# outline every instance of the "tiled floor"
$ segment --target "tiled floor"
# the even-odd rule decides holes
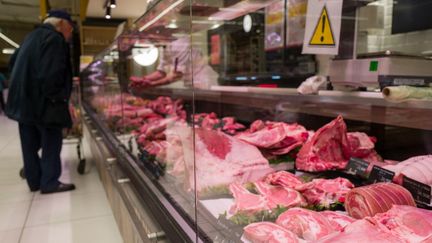
[[[94,168],[89,168],[89,172],[84,175],[79,175],[76,171],[78,161],[75,144],[64,145],[62,154],[63,164],[63,172],[60,180],[64,182],[73,182],[77,187],[76,191],[44,195],[30,192],[25,181],[19,177],[19,171],[22,166],[22,159],[18,134],[17,124],[0,115],[0,243],[84,243],[94,243],[98,242],[111,243],[123,242],[122,240],[97,172]]]

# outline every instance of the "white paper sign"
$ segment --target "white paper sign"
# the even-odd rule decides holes
[[[336,55],[338,54],[339,46],[341,22],[343,0],[308,0],[305,37],[303,44],[303,54],[321,54]]]

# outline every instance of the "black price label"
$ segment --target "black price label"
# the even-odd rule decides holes
[[[365,178],[367,177],[366,173],[367,169],[369,166],[369,162],[363,160],[358,158],[351,158],[348,163],[345,169],[346,173],[353,175],[356,175]]]
[[[431,202],[431,190],[432,192],[431,186],[425,184],[412,179],[404,176],[403,179],[403,184],[402,184],[407,190],[411,192],[412,195],[416,202],[424,203],[425,204],[429,205]]]
[[[368,180],[370,183],[387,182],[391,182],[393,179],[395,175],[395,173],[391,171],[385,169],[378,166],[374,165],[369,177]]]

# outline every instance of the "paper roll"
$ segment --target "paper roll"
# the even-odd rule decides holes
[[[420,87],[400,86],[397,86],[393,87],[388,87],[384,88],[382,92],[385,99],[389,101],[396,102],[400,102],[412,99],[428,100],[432,100],[432,88]]]

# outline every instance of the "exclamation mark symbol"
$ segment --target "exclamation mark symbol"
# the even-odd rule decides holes
[[[322,34],[323,34],[320,39],[322,43],[324,40],[324,34],[326,22],[326,15],[323,15],[322,18]]]

